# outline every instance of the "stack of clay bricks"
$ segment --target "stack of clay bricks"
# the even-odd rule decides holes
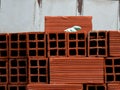
[[[8,90],[25,90],[26,88],[26,86],[28,82],[28,74],[27,76],[28,72],[27,66],[28,67],[27,61],[28,63],[27,58],[27,34],[25,33],[9,33],[9,44],[8,42],[9,48],[9,59],[8,63],[9,62],[8,66],[9,70],[8,79],[9,77],[8,86]]]

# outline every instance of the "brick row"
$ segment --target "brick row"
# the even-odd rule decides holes
[[[27,86],[27,90],[83,90],[83,85],[81,84],[28,84]]]
[[[120,57],[109,57],[105,59],[105,81],[106,83],[113,82],[120,82]]]
[[[92,17],[90,16],[46,16],[45,19],[45,32],[56,32],[60,31],[60,32],[65,30],[66,29],[76,25],[79,26],[83,27],[82,28],[82,31],[87,31],[88,32],[92,30]]]
[[[27,84],[28,82],[28,78],[27,65],[28,67],[27,63],[27,59],[25,58],[12,58],[10,59],[9,60],[9,84]]]
[[[8,82],[8,59],[0,59],[0,84],[7,84]]]
[[[0,58],[8,58],[8,34],[3,33],[1,34],[0,35]]]
[[[52,84],[56,83],[56,84],[77,83],[104,83],[104,68],[103,70],[104,64],[104,58],[97,58],[93,57],[91,58],[87,57],[81,58],[74,58],[76,57],[72,58],[73,57],[69,58],[70,57],[66,58],[68,57],[64,58],[50,58],[50,83]]]
[[[48,59],[47,58],[33,57],[29,57],[28,62],[28,76],[29,76],[28,80],[29,78],[28,83],[48,83]]]
[[[108,39],[107,35],[108,37],[107,31],[91,31],[90,33],[89,31],[88,38],[88,56],[98,56],[107,57],[108,55],[108,48],[107,45],[108,47],[107,41],[108,43]]]

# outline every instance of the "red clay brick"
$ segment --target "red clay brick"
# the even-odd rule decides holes
[[[27,35],[27,45],[28,49],[27,50],[28,56],[33,56],[46,57],[46,34],[43,32],[29,32]]]
[[[115,82],[120,82],[120,57],[109,57],[105,59],[105,81],[106,83]]]
[[[109,56],[120,56],[120,51],[119,53],[120,49],[120,32],[116,31],[109,31]]]
[[[68,45],[67,43],[68,47],[68,57],[73,56],[86,56],[87,55],[86,51],[87,53],[86,48],[86,33],[84,32],[78,32],[70,33],[72,32],[68,33],[67,34],[67,41]]]
[[[62,83],[66,84],[71,83],[69,84],[78,83],[104,83],[104,68],[103,70],[104,64],[104,58],[89,57],[79,58],[65,57],[63,58],[50,58],[50,83],[53,84],[64,84]]]
[[[25,58],[13,58],[9,59],[9,83],[12,84],[27,84],[28,82],[28,78],[27,65],[27,59]]]
[[[35,57],[29,57],[28,64],[28,69],[29,83],[48,83],[48,59],[47,58]]]
[[[9,36],[9,58],[19,58],[24,57],[22,58],[27,57],[27,33],[10,33]]]
[[[46,16],[45,19],[45,32],[53,32],[57,31],[55,32],[60,31],[64,31],[66,29],[76,25],[79,26],[83,27],[82,28],[82,31],[87,31],[88,32],[92,30],[92,17],[90,16]]]
[[[83,90],[83,88],[82,84],[28,84],[27,86],[27,90]]]
[[[88,38],[88,56],[96,56],[107,57],[108,55],[108,46],[107,48],[108,44],[107,45],[108,38],[107,40],[108,36],[107,38],[108,34],[107,31],[91,31],[90,33],[89,31]]]
[[[51,33],[47,33],[47,40],[48,46],[47,44],[48,50],[48,57],[63,57],[67,56],[67,34],[64,32],[49,32]]]

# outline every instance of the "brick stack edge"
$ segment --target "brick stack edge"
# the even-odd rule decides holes
[[[46,23],[45,32],[33,32],[15,33],[11,33],[7,34],[7,33],[0,34],[0,90],[59,90],[114,90],[120,90],[120,64],[119,47],[120,43],[119,36],[119,32],[115,31],[92,31],[91,17],[71,17],[46,17]],[[63,32],[63,30],[70,27],[75,25],[75,24],[84,27],[80,32],[75,32],[67,33]],[[55,32],[56,29],[59,32]],[[80,20],[80,22],[76,22]]]

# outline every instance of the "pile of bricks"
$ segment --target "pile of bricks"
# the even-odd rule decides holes
[[[92,31],[92,25],[91,21],[92,17],[81,16],[75,17],[76,16],[56,17],[51,17],[47,16],[45,24],[45,32],[31,32],[17,33],[13,33],[5,34],[7,33],[0,34],[0,90],[59,90],[115,90],[120,90],[120,55],[119,51],[120,47],[120,42],[119,37],[120,33],[116,31]],[[64,32],[63,30],[75,25],[82,26],[82,30],[78,32]],[[58,32],[54,31],[58,30]]]

